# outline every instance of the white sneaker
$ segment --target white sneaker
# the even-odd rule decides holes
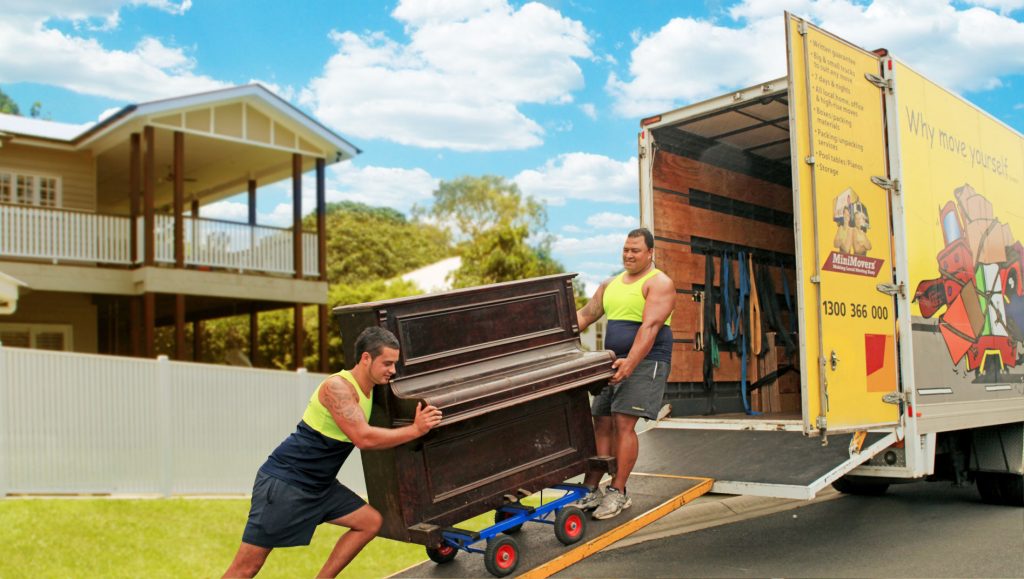
[[[621,513],[622,511],[631,506],[631,499],[622,492],[610,486],[608,486],[600,505],[593,513],[593,519],[606,519],[614,517]]]
[[[600,506],[606,493],[604,488],[599,486],[595,489],[573,504],[582,510],[587,511],[594,510]]]

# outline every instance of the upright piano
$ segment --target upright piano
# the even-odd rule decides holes
[[[426,436],[391,450],[361,452],[369,503],[384,515],[381,537],[439,547],[441,529],[495,508],[512,499],[549,487],[592,469],[608,468],[609,464],[597,456],[587,394],[607,385],[615,355],[609,351],[584,351],[580,345],[570,273],[446,292],[340,307],[333,312],[342,334],[346,364],[354,360],[354,340],[365,327],[381,326],[396,334],[401,346],[396,372],[390,383],[374,388],[371,425],[392,428],[412,423],[418,401],[434,405],[443,411],[443,421]]]

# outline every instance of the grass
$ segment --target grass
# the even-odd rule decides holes
[[[119,578],[124,577],[220,577],[231,561],[239,544],[249,509],[249,499],[123,499],[89,498],[18,499],[0,499],[0,578],[85,577]],[[320,525],[309,546],[274,550],[259,576],[269,578],[314,577],[344,529],[331,525]],[[377,538],[366,547],[340,576],[355,578],[380,578],[427,559],[423,546]],[[493,521],[493,513],[486,513],[457,526],[479,531]],[[540,504],[535,496],[523,501],[528,504]],[[545,493],[545,502],[552,499]]]

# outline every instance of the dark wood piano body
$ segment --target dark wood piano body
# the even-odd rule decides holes
[[[376,325],[390,329],[400,340],[401,354],[392,383],[375,387],[371,424],[387,428],[411,423],[417,402],[424,401],[443,410],[443,422],[425,437],[394,449],[361,453],[370,503],[385,517],[381,537],[435,546],[439,540],[438,530],[502,505],[505,495],[524,490],[534,492],[585,472],[596,451],[587,393],[605,386],[615,357],[610,351],[586,352],[580,348],[570,273],[454,291],[336,308],[333,312],[342,332],[345,360],[354,360],[354,338],[367,326]]]

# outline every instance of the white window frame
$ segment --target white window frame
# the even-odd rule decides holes
[[[0,202],[4,202],[15,205],[59,208],[63,208],[63,186],[62,179],[59,175],[26,171],[0,167],[0,174],[8,176],[10,188],[8,192],[9,199]],[[41,181],[45,179],[53,179],[55,183],[55,205],[42,205],[40,194]],[[31,179],[31,203],[23,203],[19,201],[17,193],[19,177]]]
[[[64,335],[64,347],[63,351],[73,351],[73,326],[69,324],[27,323],[0,323],[0,332],[25,332],[29,334],[29,349],[37,349],[37,336],[42,333],[60,333]]]

